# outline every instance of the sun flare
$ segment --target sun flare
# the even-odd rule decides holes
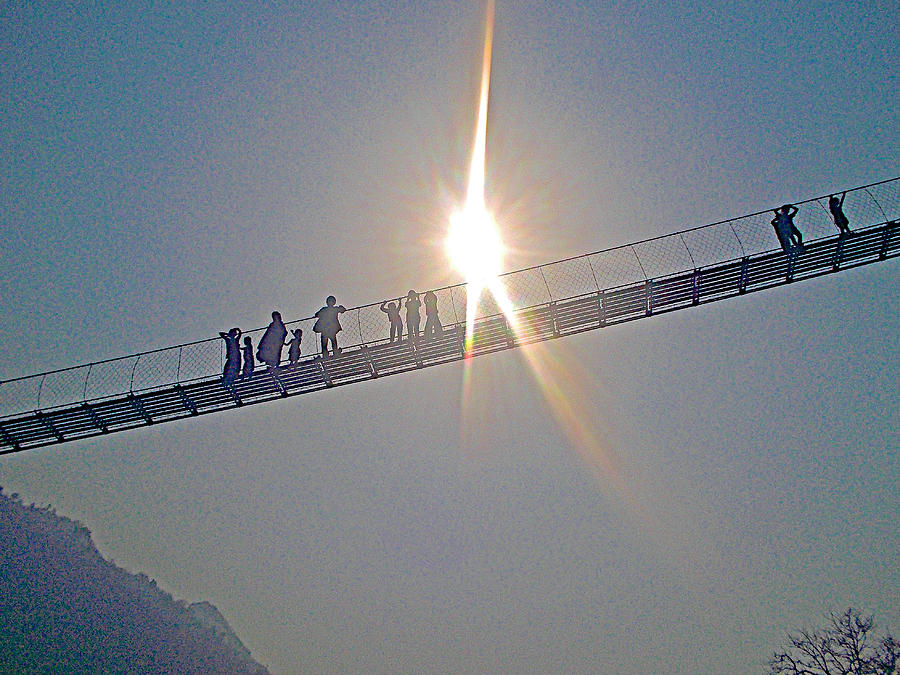
[[[471,291],[476,293],[486,286],[502,272],[504,250],[499,231],[490,213],[483,206],[469,203],[451,215],[449,229],[446,241],[446,250],[452,264],[464,277]]]
[[[475,322],[482,294],[488,292],[493,298],[495,307],[502,313],[510,339],[523,341],[523,332],[516,308],[509,295],[502,274],[505,251],[498,226],[487,205],[485,191],[486,141],[494,10],[494,0],[488,0],[487,9],[479,107],[465,199],[464,203],[450,214],[445,249],[449,261],[463,276],[466,282],[466,303],[464,353],[467,360],[463,378],[463,428],[468,428],[466,421],[470,414],[472,375],[470,358],[475,352]],[[617,456],[608,445],[603,432],[593,420],[599,415],[587,405],[586,384],[580,380],[577,362],[565,363],[563,350],[557,359],[543,344],[522,350],[553,414],[594,476],[630,500],[630,494]]]
[[[503,264],[504,249],[498,229],[493,217],[486,207],[485,192],[486,137],[490,79],[494,9],[493,0],[488,0],[479,105],[465,205],[451,214],[445,246],[450,262],[465,278],[467,286],[466,351],[471,347],[477,304],[483,290],[487,289],[492,292],[503,312],[512,315],[512,307],[505,295],[499,280]]]

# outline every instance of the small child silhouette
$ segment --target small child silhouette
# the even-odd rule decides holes
[[[291,365],[296,365],[300,357],[301,343],[303,332],[301,328],[291,330],[292,337],[289,340],[285,342],[285,346],[289,346],[288,358]]]
[[[251,337],[248,336],[244,337],[242,350],[243,354],[243,365],[242,378],[250,378],[254,371],[254,355]]]

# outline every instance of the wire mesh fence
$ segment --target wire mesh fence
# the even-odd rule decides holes
[[[773,211],[766,211],[622,246],[504,274],[498,279],[514,309],[524,309],[714,265],[779,249],[780,245],[771,223]],[[225,363],[224,340],[217,338],[0,382],[0,418],[157,389],[219,376]],[[854,229],[880,224],[900,217],[900,177],[846,191],[842,208]],[[341,332],[338,339],[343,349],[382,344],[390,340],[386,303],[403,303],[406,298],[392,298],[385,301],[347,309],[340,314]],[[799,210],[794,220],[805,241],[815,241],[838,233],[826,196],[795,203]],[[461,284],[435,290],[439,320],[445,326],[466,324],[467,286]],[[301,353],[305,359],[320,352],[319,335],[313,330],[315,316],[285,323],[288,329],[303,329]],[[489,294],[483,294],[476,305],[476,320],[501,313],[497,301]],[[249,338],[254,352],[264,329],[243,332],[243,338]],[[422,327],[427,319],[424,304],[420,311]]]

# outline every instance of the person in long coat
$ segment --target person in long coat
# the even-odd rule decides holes
[[[271,369],[277,367],[281,360],[281,352],[285,342],[285,338],[287,334],[287,330],[278,311],[272,311],[272,320],[258,344],[257,353],[257,359],[265,364]]]

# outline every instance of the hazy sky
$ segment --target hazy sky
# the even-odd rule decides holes
[[[900,345],[900,265],[891,262],[474,361],[465,395],[460,364],[0,459],[0,486],[87,523],[104,555],[133,571],[145,571],[178,598],[214,602],[258,660],[275,672],[622,672],[722,673],[759,671],[786,630],[816,621],[828,608],[862,607],[900,633],[900,399],[896,375]],[[313,313],[331,292],[347,307],[459,280],[444,261],[441,245],[450,209],[462,198],[475,117],[484,8],[480,2],[197,4],[4,3],[0,11],[0,211],[3,311],[0,377],[6,378],[211,336],[231,326],[264,326],[273,308],[293,319]],[[487,163],[488,199],[514,252],[507,268],[553,260],[899,175],[900,12],[895,2],[555,3],[497,2]],[[626,488],[596,478],[582,459],[587,446],[616,462]],[[559,397],[545,396],[550,378],[562,387]],[[563,429],[553,411],[575,411]]]

